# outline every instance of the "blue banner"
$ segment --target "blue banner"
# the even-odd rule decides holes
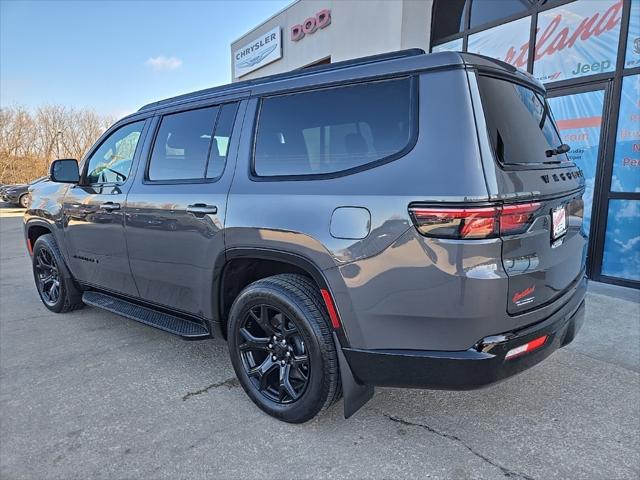
[[[604,105],[604,90],[600,90],[547,99],[550,105],[561,135],[562,141],[571,147],[568,157],[577,164],[584,173],[586,186],[584,197],[584,204],[585,208],[583,226],[585,233],[589,234],[596,171],[599,152],[603,105]]]

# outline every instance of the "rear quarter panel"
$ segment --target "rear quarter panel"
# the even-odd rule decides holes
[[[414,148],[403,157],[377,167],[337,178],[265,181],[251,180],[250,173],[253,139],[253,123],[258,107],[258,99],[250,99],[239,152],[236,171],[229,197],[225,229],[226,248],[264,248],[294,253],[307,259],[324,271],[335,298],[347,335],[352,345],[365,348],[374,344],[366,332],[372,328],[371,321],[380,317],[372,308],[372,298],[381,296],[380,282],[396,282],[397,289],[417,291],[413,277],[402,277],[400,268],[410,261],[419,269],[430,257],[414,242],[415,251],[406,250],[405,258],[396,266],[392,257],[378,259],[383,263],[377,266],[375,258],[382,252],[394,250],[396,243],[409,241],[414,230],[408,214],[408,205],[413,202],[487,201],[488,195],[481,164],[467,80],[463,69],[426,73],[418,77],[419,91],[418,137]],[[371,215],[370,233],[366,238],[358,240],[338,239],[330,235],[331,216],[335,209],[344,206],[367,208]],[[398,298],[392,298],[395,307],[384,307],[389,315],[387,327],[380,330],[380,335],[392,335],[393,317],[401,307]],[[386,342],[385,347],[424,348],[423,340],[415,337],[412,343]],[[414,322],[418,313],[423,317],[429,313],[420,301],[409,316]],[[366,268],[366,275],[357,278],[352,275],[353,269]]]

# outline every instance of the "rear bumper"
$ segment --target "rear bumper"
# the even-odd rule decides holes
[[[581,327],[584,320],[585,310],[584,297],[586,293],[586,277],[579,282],[572,299],[547,319],[519,330],[484,338],[471,349],[464,351],[383,350],[371,350],[344,348],[343,352],[357,381],[363,384],[377,386],[463,390],[480,388],[500,381],[529,368],[542,361],[556,350],[571,342]],[[544,335],[549,335],[542,348],[505,361],[506,352]]]

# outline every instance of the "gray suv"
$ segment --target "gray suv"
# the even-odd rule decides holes
[[[205,90],[149,104],[113,125],[79,163],[68,159],[53,162],[49,181],[34,187],[23,225],[38,292],[47,309],[62,313],[89,304],[193,340],[215,336],[227,339],[233,367],[247,395],[265,412],[287,422],[305,422],[343,397],[346,418],[372,397],[374,386],[470,389],[486,386],[529,368],[572,341],[584,318],[586,236],[582,230],[584,177],[569,159],[552,117],[541,84],[505,63],[476,55],[409,50],[307,69]]]

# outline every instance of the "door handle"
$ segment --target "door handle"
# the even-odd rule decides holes
[[[198,204],[188,205],[185,212],[190,213],[196,216],[203,216],[209,214],[217,214],[217,207],[212,205],[208,205],[200,203],[196,203]]]
[[[121,207],[119,203],[110,202],[106,202],[100,205],[100,209],[104,210],[108,212],[119,210],[120,210]]]

